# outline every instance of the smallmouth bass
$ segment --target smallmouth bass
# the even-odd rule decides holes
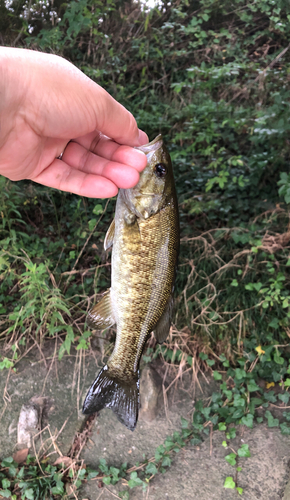
[[[87,393],[83,407],[83,413],[88,414],[98,411],[105,407],[111,408],[121,422],[133,432],[137,424],[139,405],[139,364],[143,349],[150,334],[153,330],[159,344],[165,341],[168,335],[171,323],[174,284],[179,245],[179,226],[178,205],[170,156],[160,135],[148,144],[137,148],[147,155],[147,166],[141,174],[137,185],[130,189],[120,189],[117,199],[115,217],[109,228],[104,241],[105,251],[113,245],[112,256],[111,287],[91,310],[88,315],[88,325],[100,330],[117,324],[117,335],[113,352],[107,363],[102,369]]]

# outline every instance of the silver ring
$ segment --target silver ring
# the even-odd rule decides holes
[[[66,145],[63,151],[62,152],[56,159],[62,160],[63,155],[67,147],[70,143],[71,142],[73,142],[73,140],[70,140]]]

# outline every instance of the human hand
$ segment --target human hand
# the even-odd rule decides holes
[[[120,188],[129,188],[137,184],[140,172],[145,168],[147,162],[145,154],[132,148],[149,142],[147,135],[139,130],[132,114],[116,101],[102,88],[87,77],[73,65],[64,59],[57,56],[23,49],[0,47],[0,173],[12,180],[30,179],[38,183],[51,187],[89,197],[100,198],[115,196]],[[62,158],[57,158],[63,153]]]

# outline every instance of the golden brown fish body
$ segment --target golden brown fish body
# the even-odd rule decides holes
[[[105,406],[111,407],[121,422],[133,431],[137,423],[139,403],[139,362],[146,340],[153,329],[158,342],[163,342],[168,334],[171,321],[172,298],[179,245],[179,233],[178,208],[171,162],[169,154],[163,144],[162,137],[158,136],[155,140],[140,149],[147,154],[147,166],[140,176],[140,180],[136,187],[128,190],[120,190],[117,201],[115,218],[108,231],[104,245],[107,250],[113,243],[112,260],[112,279],[111,288],[89,314],[89,321],[96,328],[102,328],[117,324],[117,336],[113,353],[88,392],[83,409],[84,413],[91,413],[99,410]]]

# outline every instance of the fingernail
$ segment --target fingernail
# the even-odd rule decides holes
[[[139,138],[138,136],[139,143],[140,145],[144,145],[148,143],[149,141],[149,139],[146,133],[139,129]]]

